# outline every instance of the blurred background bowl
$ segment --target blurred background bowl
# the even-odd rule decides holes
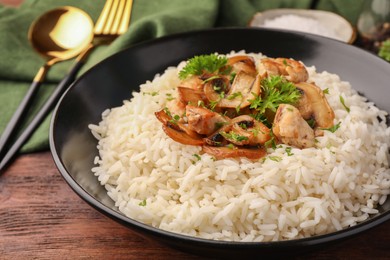
[[[356,40],[356,30],[346,19],[339,15],[331,12],[318,10],[296,9],[272,9],[262,12],[256,13],[249,22],[249,27],[260,27],[284,29],[316,34],[324,36],[324,31],[329,33],[329,38],[332,38],[351,44]],[[294,19],[300,19],[301,23],[294,23]],[[285,21],[280,20],[285,18]]]

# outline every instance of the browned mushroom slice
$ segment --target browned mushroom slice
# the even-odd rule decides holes
[[[286,104],[282,104],[278,107],[273,124],[273,132],[276,138],[281,142],[285,144],[300,148],[308,148],[314,146],[314,131],[303,118],[297,108],[291,105]]]
[[[211,103],[215,102],[216,103],[220,101],[224,96],[226,92],[230,89],[230,83],[228,78],[226,77],[220,76],[222,77],[209,78],[204,85],[204,93],[206,97]]]
[[[206,108],[188,105],[186,107],[186,115],[189,128],[199,134],[205,135],[209,135],[219,128],[224,124],[228,123],[229,119],[221,115]]]
[[[277,75],[284,76],[288,80],[295,83],[307,81],[308,77],[308,73],[304,65],[299,61],[287,58],[265,58],[260,61],[258,72],[263,77],[275,76]]]
[[[209,146],[205,145],[202,147],[202,151],[206,153],[215,157],[216,159],[235,158],[245,157],[252,160],[257,160],[265,156],[266,154],[266,149],[263,147],[250,148],[234,147],[221,147]]]
[[[319,87],[315,85],[310,83],[306,83],[302,82],[295,85],[301,92],[301,98],[296,106],[302,116],[306,120],[314,120],[314,128],[329,128],[334,125],[333,120],[334,122],[335,115],[333,110],[330,106],[323,92]],[[320,133],[317,130],[316,133]]]
[[[190,136],[186,133],[170,127],[166,125],[163,125],[162,127],[165,133],[173,140],[182,144],[189,145],[200,146],[204,144],[204,140],[200,136],[196,138]]]
[[[203,86],[204,82],[199,76],[192,76],[185,79],[186,80],[181,81],[179,86],[182,87],[197,90],[203,90]]]
[[[175,119],[163,109],[155,113],[156,118],[165,126],[166,126],[180,132],[184,132],[187,135],[192,138],[199,139],[201,138],[197,133],[189,128],[187,124],[185,124],[180,121],[183,121],[182,118],[177,118]]]
[[[200,101],[204,103],[209,101],[208,100],[204,94],[203,90],[192,89],[184,87],[180,87],[180,85],[177,89],[179,97],[179,100],[185,104],[190,104],[197,105]]]
[[[155,115],[158,120],[164,125],[166,125],[177,130],[180,130],[180,128],[177,123],[173,123],[173,120],[171,115],[167,114],[168,113],[164,110],[160,110],[160,111],[155,112]]]
[[[270,130],[267,126],[248,115],[242,115],[232,119],[232,127],[231,129],[225,137],[228,141],[236,145],[241,145],[239,146],[247,145],[251,146],[262,145],[271,139]]]
[[[204,89],[205,94],[207,98],[210,102],[217,102],[216,106],[223,108],[244,108],[250,105],[250,101],[255,96],[259,95],[261,91],[261,80],[259,76],[255,77],[251,75],[244,72],[239,72],[236,76],[232,84],[227,92],[220,92],[216,90],[214,85],[212,81],[205,84]]]
[[[242,71],[250,75],[254,76],[257,74],[256,67],[254,60],[252,57],[244,55],[236,55],[238,56],[233,56],[228,59],[227,65],[232,66],[232,72],[233,72],[237,74],[238,72]]]
[[[210,145],[211,146],[220,146],[227,145],[228,143],[226,139],[221,135],[221,132],[228,132],[231,130],[232,126],[231,122],[227,124],[225,124],[221,125],[221,127],[211,134],[205,138],[204,139],[206,144]]]

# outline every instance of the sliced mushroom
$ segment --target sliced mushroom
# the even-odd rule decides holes
[[[197,90],[202,90],[203,88],[204,81],[198,76],[193,76],[186,78],[187,79],[181,81],[179,86],[182,87]]]
[[[298,109],[292,105],[286,104],[281,104],[278,108],[275,117],[273,125],[273,132],[276,138],[281,142],[285,144],[300,148],[308,148],[314,146],[314,131],[305,120],[301,115]]]
[[[177,130],[166,125],[163,125],[162,127],[164,132],[172,139],[177,142],[188,145],[201,146],[204,144],[204,140],[200,136],[198,137],[192,137],[187,134],[187,133]]]
[[[221,77],[210,78],[209,81],[208,79],[204,85],[204,92],[207,99],[211,102],[217,102],[222,99],[226,92],[228,92],[230,88],[230,82],[228,78],[223,76],[219,76]]]
[[[262,145],[271,139],[270,129],[260,122],[248,115],[242,115],[232,119],[232,127],[228,133],[229,134],[224,136],[228,141],[236,145],[242,146],[245,145],[253,146]]]
[[[254,60],[252,57],[245,55],[236,55],[238,56],[233,56],[228,59],[227,65],[232,66],[232,72],[236,73],[236,74],[242,71],[250,75],[255,76],[257,75],[256,66]]]
[[[230,122],[229,124],[225,124],[221,126],[221,127],[211,134],[204,138],[206,144],[210,145],[211,146],[223,146],[228,144],[227,140],[222,136],[221,132],[228,132],[231,130],[232,126],[232,125]]]
[[[179,99],[182,103],[187,104],[191,104],[196,105],[200,102],[207,103],[205,102],[209,102],[204,94],[203,89],[201,90],[188,88],[179,86],[177,88]]]
[[[189,128],[199,134],[205,135],[209,135],[215,131],[223,125],[229,122],[229,119],[221,115],[206,108],[190,105],[186,105],[186,115]]]
[[[202,151],[208,154],[213,156],[217,159],[234,158],[245,157],[252,160],[257,160],[265,156],[266,154],[266,149],[263,147],[252,148],[232,147],[221,147],[209,146],[205,145],[202,147]]]
[[[215,90],[215,87],[212,81],[205,84],[204,87],[204,91],[206,96],[210,102],[217,102],[217,107],[226,108],[244,108],[250,105],[250,100],[254,98],[254,96],[259,95],[261,91],[261,78],[258,76],[255,77],[251,75],[241,71],[236,76],[233,82],[228,91],[223,93]]]
[[[183,132],[191,138],[200,139],[201,137],[194,131],[188,127],[188,125],[183,123],[184,120],[181,117],[180,120],[173,119],[171,115],[167,114],[168,113],[164,110],[159,110],[161,111],[155,112],[155,114],[156,118],[165,126],[166,126],[180,132]]]
[[[260,75],[263,77],[274,76],[278,75],[283,76],[288,80],[295,83],[307,81],[308,77],[308,73],[304,65],[300,62],[292,59],[286,58],[265,58],[260,61],[258,70]]]
[[[330,106],[322,90],[317,86],[315,84],[302,82],[295,85],[299,89],[302,95],[297,105],[296,106],[302,116],[305,120],[315,120],[314,128],[328,128],[332,127],[335,116],[333,109]],[[316,131],[317,134],[321,132]]]

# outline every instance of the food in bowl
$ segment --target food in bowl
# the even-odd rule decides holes
[[[277,136],[273,145],[260,144],[245,149],[263,149],[262,157],[240,156],[220,157],[204,149],[204,145],[183,144],[172,139],[163,128],[168,128],[183,132],[174,128],[184,118],[173,115],[166,122],[158,116],[170,102],[179,99],[178,87],[181,83],[180,74],[189,62],[184,62],[176,67],[170,67],[162,74],[140,86],[140,92],[134,92],[131,100],[125,100],[123,105],[103,112],[102,121],[97,125],[90,125],[91,132],[98,140],[99,155],[95,160],[96,166],[92,170],[122,213],[131,218],[164,230],[209,239],[235,241],[274,241],[295,239],[328,233],[354,225],[367,219],[370,215],[378,212],[376,206],[384,203],[390,190],[390,177],[388,149],[390,140],[390,130],[386,124],[386,113],[357,93],[348,82],[342,81],[337,75],[326,72],[317,72],[315,67],[307,67],[300,63],[307,73],[307,79],[301,78],[296,82],[286,75],[269,75],[261,69],[264,62],[270,59],[260,54],[230,53],[226,58],[247,57],[255,62],[255,78],[266,80],[272,77],[293,84],[299,91],[299,85],[314,84],[321,92],[333,114],[332,126],[326,128],[310,124],[310,118],[303,121],[312,126],[315,137],[312,145],[300,147],[294,143],[286,142]],[[297,101],[290,104],[279,104],[276,110],[281,106],[288,111],[300,108]],[[225,136],[222,144],[227,150],[233,142],[233,150],[240,147]],[[210,103],[202,102],[191,107],[209,108]],[[281,64],[288,67],[292,59],[281,58]],[[239,113],[234,106],[233,113]],[[213,80],[202,79],[206,83]]]

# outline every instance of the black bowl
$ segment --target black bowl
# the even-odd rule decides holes
[[[50,137],[50,146],[56,165],[66,181],[77,194],[96,209],[118,222],[144,236],[184,251],[207,256],[235,256],[267,254],[294,253],[305,251],[350,237],[373,227],[390,219],[390,198],[380,208],[380,212],[369,219],[353,227],[329,234],[288,241],[259,243],[251,242],[230,242],[201,239],[160,230],[131,219],[121,214],[92,173],[93,160],[97,153],[97,142],[92,136],[87,126],[92,123],[97,124],[101,119],[101,114],[105,109],[121,105],[124,99],[130,99],[132,90],[138,90],[139,85],[153,78],[155,74],[161,73],[169,66],[175,66],[181,61],[200,54],[221,53],[244,50],[248,52],[260,52],[271,57],[290,57],[302,61],[307,65],[315,65],[319,71],[325,70],[340,75],[341,79],[350,82],[352,86],[383,110],[390,111],[390,93],[389,89],[390,75],[390,65],[374,55],[352,46],[333,40],[317,36],[277,30],[227,28],[192,32],[169,36],[131,47],[101,62],[78,79],[63,96],[56,108],[51,124]]]

